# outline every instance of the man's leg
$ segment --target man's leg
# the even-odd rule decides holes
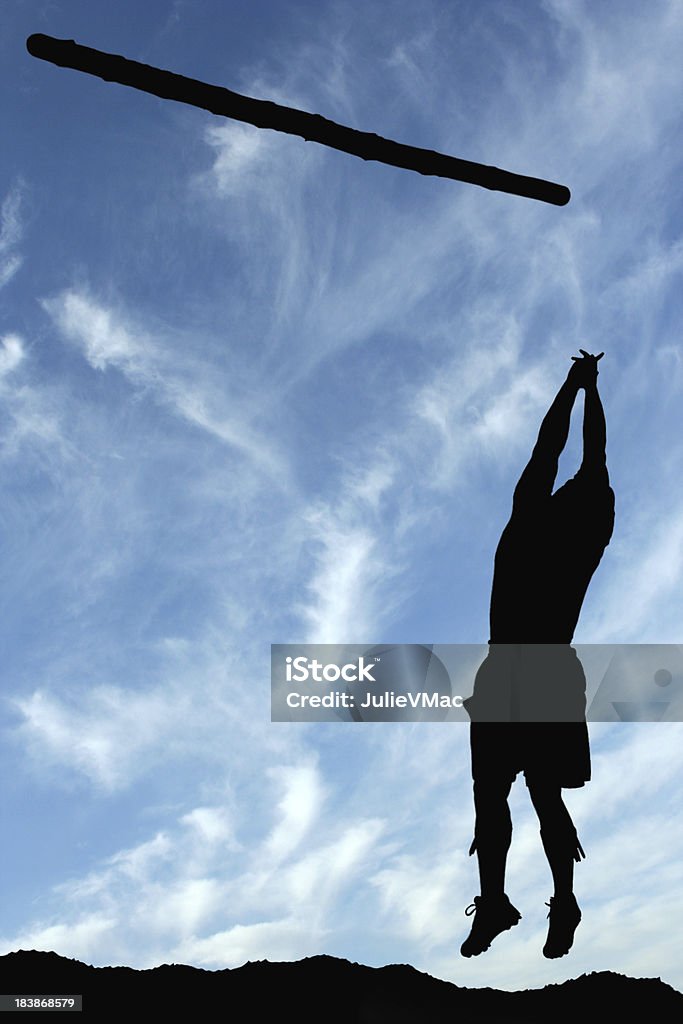
[[[475,836],[473,846],[477,854],[479,869],[481,895],[475,898],[472,908],[476,913],[470,934],[461,947],[462,955],[468,957],[478,955],[488,949],[494,937],[518,923],[521,916],[505,895],[505,871],[507,855],[511,843],[512,825],[508,802],[512,779],[507,775],[497,776],[492,772],[485,777],[474,780]]]
[[[488,778],[474,781],[475,829],[475,847],[478,860],[481,897],[486,898],[501,898],[505,891],[505,872],[507,856],[511,844],[512,824],[508,801],[512,781],[504,776],[501,778]]]
[[[565,955],[572,946],[574,933],[581,919],[581,914],[573,892],[573,880],[574,862],[579,860],[583,854],[574,824],[562,798],[560,785],[545,781],[531,781],[529,785],[530,797],[539,818],[542,843],[551,869],[554,885],[554,895],[551,899],[549,916],[550,922],[548,936],[543,952],[546,957],[553,958]]]

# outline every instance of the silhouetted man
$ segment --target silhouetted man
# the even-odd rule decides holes
[[[467,957],[483,953],[498,934],[518,923],[521,916],[505,894],[505,865],[513,831],[507,798],[517,773],[523,770],[532,802],[539,818],[541,838],[554,881],[544,955],[553,959],[569,952],[581,915],[573,891],[573,866],[584,854],[560,790],[581,787],[590,779],[590,755],[585,713],[585,675],[571,642],[588,584],[614,531],[614,494],[610,486],[606,464],[606,426],[597,384],[599,358],[581,350],[543,421],[532,456],[515,489],[511,517],[502,534],[496,552],[491,600],[489,653],[476,675],[473,696],[464,703],[472,721],[470,732],[475,811],[475,838],[469,853],[477,852],[481,893],[465,913],[476,912],[470,933],[460,950]],[[584,389],[583,461],[576,475],[553,493],[559,458],[568,438],[571,411],[579,390]]]

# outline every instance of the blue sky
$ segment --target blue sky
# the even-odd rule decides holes
[[[617,501],[616,532],[588,593],[575,639],[586,644],[682,641],[683,447],[679,428],[683,372],[679,338],[683,252],[680,192],[683,5],[679,2],[345,2],[6,2],[3,8],[3,156],[0,165],[0,435],[3,697],[0,707],[3,908],[0,951],[40,947],[100,965],[181,962],[214,969],[258,959],[295,959],[322,951],[373,965],[403,961],[464,986],[533,987],[602,968],[683,984],[671,923],[681,918],[683,724],[592,726],[594,779],[567,797],[588,857],[576,872],[584,918],[571,956],[554,963],[542,958],[550,880],[523,783],[513,789],[514,838],[508,890],[525,918],[484,957],[464,962],[457,951],[470,922],[461,913],[477,890],[475,864],[466,855],[473,828],[467,733],[463,726],[270,724],[269,643],[485,642],[493,552],[539,423],[578,348],[605,352],[599,377],[608,419],[608,459]],[[360,129],[569,185],[573,199],[564,209],[373,164],[55,68],[27,56],[25,37],[45,32],[321,114]],[[574,428],[561,471],[572,474],[581,434]]]

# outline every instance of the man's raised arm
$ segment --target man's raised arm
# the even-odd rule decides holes
[[[569,433],[571,412],[580,386],[580,373],[577,368],[581,361],[577,361],[573,365],[543,420],[531,458],[520,478],[514,492],[513,508],[518,507],[526,501],[545,496],[550,496],[558,470],[559,457],[566,444]]]
[[[597,361],[601,356],[591,357],[592,363],[586,364],[583,370],[585,382],[580,385],[585,389],[583,429],[583,458],[580,470],[607,474],[606,459],[606,424],[604,412],[597,385]]]

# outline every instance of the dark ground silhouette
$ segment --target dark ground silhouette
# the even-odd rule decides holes
[[[567,954],[582,916],[573,892],[574,863],[585,855],[562,795],[562,788],[582,787],[591,777],[589,741],[586,720],[586,679],[571,641],[588,586],[611,537],[614,524],[614,499],[606,464],[606,423],[597,385],[599,358],[583,352],[575,361],[542,423],[533,453],[514,490],[512,513],[502,533],[495,556],[490,612],[490,652],[476,675],[473,696],[463,703],[471,718],[470,732],[475,812],[475,837],[470,852],[477,852],[481,891],[466,912],[475,914],[470,934],[460,949],[467,958],[484,952],[497,935],[517,924],[521,916],[505,892],[505,868],[513,830],[507,797],[517,774],[523,770],[533,806],[539,818],[541,839],[553,877],[554,893],[550,899],[549,930],[543,954],[550,959]],[[577,474],[553,493],[560,456],[568,439],[572,409],[579,391],[584,390],[583,459]]]
[[[683,995],[658,979],[635,979],[609,972],[594,973],[541,989],[516,992],[463,988],[432,977],[404,964],[373,968],[329,956],[317,956],[294,962],[251,962],[234,969],[211,971],[180,965],[166,965],[142,972],[123,967],[97,968],[47,952],[20,951],[0,957],[0,993],[82,994],[83,1013],[95,1019],[138,1020],[173,1018],[190,1021],[245,1019],[254,1021],[341,1022],[348,1024],[405,1024],[464,1021],[470,1024],[532,1024],[536,1022],[596,1020],[607,1008],[615,1019],[673,1021],[683,1016]]]

